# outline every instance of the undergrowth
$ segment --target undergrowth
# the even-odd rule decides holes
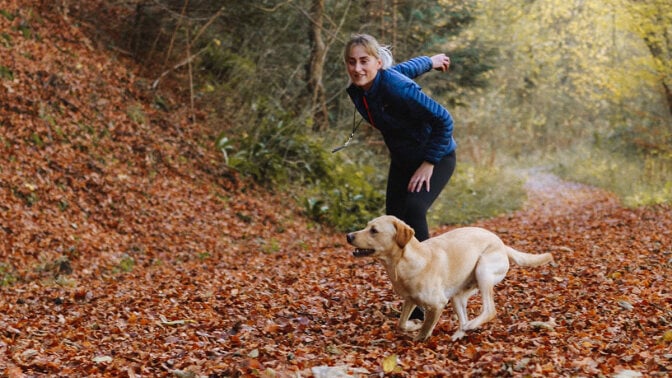
[[[446,187],[428,213],[428,221],[430,225],[453,224],[468,224],[480,219],[485,219],[494,217],[520,209],[526,199],[526,193],[523,186],[525,182],[519,175],[504,168],[495,165],[485,166],[478,166],[468,162],[462,162],[457,165],[455,173]]]
[[[624,155],[603,149],[589,148],[584,146],[575,148],[570,152],[564,152],[562,158],[553,159],[561,163],[556,164],[554,171],[563,178],[599,187],[615,193],[624,205],[630,207],[637,207],[672,202],[672,156],[649,155],[635,154]]]
[[[0,287],[9,286],[13,285],[18,279],[17,274],[14,268],[10,265],[6,263],[0,263]]]
[[[217,139],[217,147],[222,151],[229,166],[252,178],[261,185],[292,198],[310,219],[346,232],[360,228],[374,217],[384,214],[386,178],[388,169],[386,152],[379,143],[368,141],[358,143],[343,153],[333,154],[328,150],[337,138],[328,132],[324,135],[318,135],[307,132],[308,127],[299,124],[289,115],[279,115],[267,109],[257,118],[257,125],[237,139],[229,138],[225,132]],[[481,166],[460,161],[453,177],[433,206],[428,217],[430,225],[470,223],[478,219],[496,216],[519,208],[525,198],[521,179],[492,164]],[[357,136],[366,139],[366,134]]]

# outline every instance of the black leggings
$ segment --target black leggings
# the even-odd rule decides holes
[[[421,241],[425,240],[429,238],[429,230],[426,215],[428,210],[450,179],[455,169],[456,163],[456,153],[452,152],[435,165],[432,176],[430,180],[430,189],[429,193],[425,188],[419,192],[408,192],[408,185],[417,168],[405,169],[393,163],[390,166],[387,185],[386,202],[386,214],[393,215],[402,220],[414,229],[416,238]]]

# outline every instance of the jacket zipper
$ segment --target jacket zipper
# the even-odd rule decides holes
[[[365,95],[362,96],[364,105],[369,119],[369,123],[375,128],[377,128],[373,120],[369,107],[367,100]]]

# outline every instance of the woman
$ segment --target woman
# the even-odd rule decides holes
[[[422,92],[420,88],[412,79],[433,69],[445,71],[449,68],[450,60],[445,54],[418,57],[397,65],[392,65],[392,56],[389,49],[380,45],[371,35],[359,34],[353,36],[346,45],[344,57],[351,83],[347,91],[357,110],[370,124],[381,132],[391,157],[386,194],[386,213],[400,218],[414,229],[416,237],[421,241],[430,238],[426,216],[428,210],[452,176],[456,162],[452,117],[446,109]]]

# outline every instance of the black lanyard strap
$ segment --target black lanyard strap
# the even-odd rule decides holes
[[[362,118],[359,122],[356,122],[356,109],[353,113],[353,126],[352,131],[349,137],[346,142],[342,145],[333,149],[332,148],[332,153],[338,152],[339,151],[349,146],[355,134],[355,133],[361,124],[363,120]]]

